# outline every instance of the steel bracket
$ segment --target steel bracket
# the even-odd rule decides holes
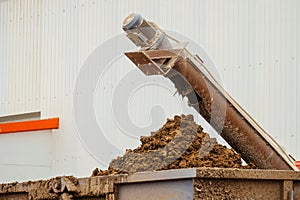
[[[125,54],[143,73],[148,76],[153,75],[162,75],[167,77],[172,76],[171,70],[180,57],[182,57],[186,47],[188,43],[178,43],[178,44],[174,46],[174,48],[166,50],[150,50],[144,51],[130,52],[126,52]]]

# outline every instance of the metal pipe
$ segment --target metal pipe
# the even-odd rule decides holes
[[[173,69],[179,73],[169,79],[174,83],[176,88],[181,88],[183,84],[190,84],[194,90],[186,95],[191,103],[189,104],[203,116],[206,121],[210,123],[215,130],[229,143],[231,147],[241,154],[242,158],[248,163],[252,162],[254,164],[259,168],[264,169],[269,169],[288,170],[292,169],[288,163],[269,145],[267,141],[259,135],[257,130],[252,126],[224,96],[207,78],[205,78],[204,74],[194,68],[190,63],[183,59],[182,59],[176,63]],[[220,111],[220,115],[222,115],[222,111],[225,111],[225,118],[211,120],[213,110],[216,112]],[[194,97],[196,92],[197,97],[196,102]],[[179,93],[185,92],[178,89]]]

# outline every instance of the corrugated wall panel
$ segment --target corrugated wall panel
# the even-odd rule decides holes
[[[239,1],[235,0],[217,1],[187,1],[179,0],[129,1],[105,0],[101,1],[91,0],[40,1],[34,0],[13,0],[9,1],[0,1],[0,46],[1,106],[0,115],[40,110],[43,118],[57,116],[61,117],[61,129],[53,132],[53,174],[65,174],[86,175],[94,167],[101,166],[83,146],[78,135],[74,120],[73,95],[80,91],[74,89],[76,79],[85,60],[99,45],[122,32],[121,27],[122,19],[135,10],[165,28],[185,35],[205,48],[217,67],[217,71],[226,89],[269,132],[296,158],[300,159],[300,150],[296,142],[300,140],[298,118],[300,111],[296,103],[300,100],[299,83],[300,72],[298,68],[300,55],[299,46],[300,23],[299,0],[269,0]],[[167,97],[164,90],[153,86],[138,90],[137,97],[133,95],[131,100],[125,100],[125,105],[132,108],[128,112],[133,124],[141,127],[151,124],[151,108],[158,102],[165,107],[165,115],[182,109],[189,112],[176,98]],[[98,119],[114,132],[112,137],[119,137],[120,128],[112,119],[109,106],[114,89],[120,86],[120,80],[134,68],[124,57],[114,63],[105,78],[99,81],[95,92],[95,98],[101,103],[96,106]],[[144,83],[148,84],[153,80],[145,78]],[[112,45],[107,51],[112,51],[116,47]],[[131,84],[136,84],[138,80],[133,80]],[[164,84],[161,79],[157,79],[159,83]],[[142,111],[136,108],[145,107]],[[158,128],[158,123],[152,126]]]
[[[5,6],[3,2],[0,8],[0,19],[1,27],[0,42],[1,46],[0,51],[0,66],[1,64],[0,73],[0,87],[1,85],[0,98],[1,103],[0,106],[0,114],[2,114],[6,112],[5,110],[6,92],[6,81],[7,73],[6,75],[7,62],[6,58],[7,46],[7,39],[6,41],[7,35],[7,16],[5,10]]]
[[[40,84],[40,68],[41,50],[39,46],[41,41],[39,37],[38,26],[38,19],[32,17],[32,11],[35,12],[38,10],[38,1],[31,4],[26,1],[1,1],[2,16],[1,21],[1,34],[3,42],[1,48],[2,63],[1,68],[3,72],[2,75],[6,77],[1,80],[6,82],[2,84],[4,89],[2,92],[5,98],[2,103],[1,115],[34,111],[39,110]]]

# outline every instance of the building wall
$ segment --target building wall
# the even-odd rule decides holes
[[[12,182],[17,181],[37,179],[46,178],[52,178],[52,172],[52,132],[49,130],[45,130],[43,131],[29,132],[23,133],[5,134],[0,136],[1,155],[0,172],[1,170],[0,179],[0,183],[7,182]]]
[[[51,132],[51,140],[44,140],[46,146],[51,145],[51,170],[44,170],[40,178],[63,174],[72,174],[78,176],[88,176],[96,166],[105,168],[109,159],[123,152],[127,146],[132,147],[138,145],[138,137],[158,128],[163,124],[166,117],[171,117],[176,113],[196,113],[185,105],[179,96],[173,94],[175,90],[169,82],[159,77],[146,78],[137,74],[133,65],[122,55],[107,65],[99,66],[100,73],[95,88],[75,87],[86,60],[101,46],[111,52],[120,51],[130,46],[121,29],[122,20],[131,12],[139,12],[146,18],[155,22],[165,29],[181,34],[203,47],[217,67],[211,66],[213,73],[220,78],[221,82],[228,92],[295,158],[300,159],[300,148],[296,148],[300,140],[299,129],[299,117],[300,109],[297,103],[300,99],[299,59],[300,33],[300,2],[296,0],[257,0],[239,1],[235,0],[211,1],[155,0],[151,1],[81,0],[53,0],[49,1],[27,0],[0,0],[0,116],[13,114],[40,111],[43,118],[60,116],[60,129]],[[74,104],[74,98],[85,93],[91,93],[94,97],[94,112],[81,115]],[[103,134],[96,134],[97,128],[78,125],[78,119],[95,118]],[[208,132],[213,132],[200,117],[196,117],[198,122],[202,124]],[[114,97],[118,96],[126,98],[112,107]],[[95,73],[91,70],[85,78],[87,85]],[[118,90],[127,91],[131,83],[133,90],[128,97],[126,92],[114,93]],[[24,180],[37,177],[29,173],[19,179]],[[101,137],[106,138],[114,148],[109,147]],[[1,158],[0,165],[4,166],[9,162]],[[7,177],[3,181],[13,181],[16,177],[11,178]],[[27,138],[26,134],[19,134],[20,139]],[[121,119],[131,119],[125,125]],[[113,39],[122,41],[114,43]],[[100,153],[95,155],[98,147]],[[14,143],[13,137],[9,142]],[[116,49],[120,44],[122,48]],[[103,159],[99,158],[103,154]]]

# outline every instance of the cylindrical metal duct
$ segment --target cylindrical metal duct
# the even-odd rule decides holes
[[[127,37],[137,46],[141,47],[145,50],[152,49],[156,49],[171,48],[171,45],[164,33],[155,24],[148,21],[144,19],[141,15],[136,13],[133,13],[128,16],[125,19],[122,26],[123,30],[127,33]]]
[[[258,132],[238,111],[210,81],[198,70],[190,63],[183,59],[176,63],[173,69],[179,73],[169,78],[173,82],[180,93],[186,91],[179,91],[183,84],[190,84],[194,90],[187,94],[185,94],[191,103],[190,105],[194,108],[203,116],[205,120],[211,124],[214,129],[218,131],[221,136],[238,152],[241,153],[242,157],[246,162],[255,164],[258,168],[265,169],[292,170],[292,169],[288,163],[271,147],[265,139],[260,136]],[[218,112],[219,110],[221,116],[225,110],[225,117],[218,119],[221,121],[211,119],[213,111]]]

